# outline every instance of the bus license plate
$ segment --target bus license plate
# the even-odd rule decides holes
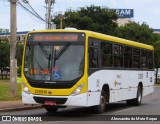
[[[45,101],[44,104],[48,106],[55,106],[56,104],[56,102],[54,101]]]

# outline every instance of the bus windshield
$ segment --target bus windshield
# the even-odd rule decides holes
[[[25,66],[24,70],[25,76],[32,80],[54,81],[70,81],[78,78],[82,76],[84,68],[84,45],[78,44],[70,44],[72,43],[56,45],[54,44],[50,44],[48,45],[41,42],[40,44],[27,44],[26,48],[25,61]]]

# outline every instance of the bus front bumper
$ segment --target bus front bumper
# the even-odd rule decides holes
[[[28,94],[22,91],[22,102],[25,104],[38,104],[45,105],[46,100],[48,103],[48,101],[55,102],[57,106],[88,106],[87,103],[87,99],[88,93],[83,93],[78,95],[72,96],[46,96],[38,95]]]

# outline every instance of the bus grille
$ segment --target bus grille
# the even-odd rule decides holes
[[[36,102],[39,103],[44,104],[45,101],[53,101],[57,103],[55,104],[65,104],[65,103],[67,100],[67,98],[55,98],[41,97],[34,97],[36,96],[33,97]]]

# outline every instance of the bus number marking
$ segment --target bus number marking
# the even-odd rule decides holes
[[[139,73],[138,75],[138,79],[143,79],[143,73]]]
[[[35,90],[35,94],[47,94],[47,90]]]

